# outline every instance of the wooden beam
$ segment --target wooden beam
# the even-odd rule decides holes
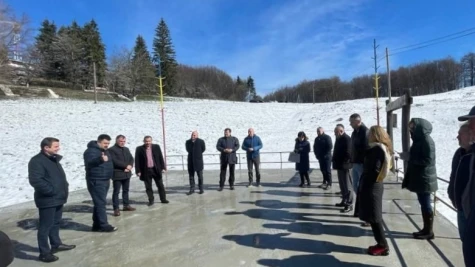
[[[410,94],[405,93],[407,94],[405,94],[394,101],[387,104],[386,109],[387,112],[393,111],[402,108],[403,106],[410,105],[413,103],[412,95],[411,97]]]

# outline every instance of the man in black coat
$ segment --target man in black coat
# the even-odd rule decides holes
[[[345,133],[344,126],[340,124],[338,124],[334,131],[336,139],[335,144],[333,155],[333,168],[337,170],[338,180],[341,191],[342,197],[342,202],[335,205],[338,207],[343,207],[343,210],[341,212],[345,213],[350,212],[353,208],[353,189],[351,177],[349,171],[352,167],[351,158],[352,145],[351,144],[351,138]]]
[[[220,176],[219,187],[218,191],[222,191],[225,183],[227,166],[229,165],[230,174],[229,179],[230,189],[234,191],[235,170],[235,166],[238,162],[236,152],[239,148],[239,140],[235,137],[231,136],[231,129],[227,127],[224,131],[224,136],[219,139],[216,146],[217,150],[221,152],[220,159]]]
[[[195,184],[194,173],[197,172],[198,179],[199,193],[203,195],[203,168],[204,170],[203,154],[206,149],[204,140],[198,138],[198,131],[193,131],[190,139],[186,141],[185,146],[188,153],[187,161],[189,177],[190,186],[190,190],[188,194],[189,195],[193,194],[195,189]]]
[[[92,218],[93,220],[92,231],[97,232],[113,232],[117,230],[117,227],[111,226],[108,222],[106,210],[107,196],[110,186],[110,181],[113,176],[114,168],[108,148],[111,140],[110,136],[105,134],[100,134],[97,139],[89,142],[86,150],[83,155],[86,172],[87,187],[92,199],[94,205]]]
[[[114,171],[112,179],[113,181],[113,192],[112,199],[114,212],[114,216],[120,216],[119,201],[119,193],[122,186],[122,191],[123,211],[132,211],[137,210],[129,205],[129,194],[130,179],[132,175],[132,170],[134,162],[134,159],[129,149],[125,145],[126,141],[126,137],[122,135],[116,136],[116,141],[115,145],[110,148],[109,151],[111,155],[114,168]]]
[[[317,130],[317,136],[315,139],[313,149],[314,149],[314,153],[316,157],[319,162],[320,169],[322,173],[323,177],[323,184],[319,186],[325,190],[331,189],[332,183],[331,165],[332,157],[331,153],[333,146],[332,140],[330,136],[325,133],[323,128],[319,127]]]
[[[67,181],[65,173],[60,163],[62,156],[57,154],[60,148],[59,140],[52,137],[47,137],[42,140],[40,153],[31,158],[28,165],[28,176],[30,185],[34,188],[34,197],[35,203],[39,211],[39,223],[37,237],[40,255],[39,260],[45,262],[53,262],[58,260],[58,256],[52,255],[57,252],[74,249],[76,245],[67,245],[62,243],[59,234],[60,222],[62,218],[63,206],[67,201],[69,192],[69,185]]]
[[[155,181],[155,183],[158,188],[159,195],[161,203],[166,204],[170,202],[166,199],[166,193],[162,177],[162,172],[166,171],[164,160],[160,146],[157,144],[153,144],[152,141],[153,141],[151,136],[144,136],[144,145],[140,146],[136,148],[135,157],[135,169],[136,173],[140,178],[140,180],[144,182],[149,202],[147,206],[152,206],[154,203],[154,197],[152,185],[152,181]]]
[[[355,208],[354,217],[359,217],[358,193],[357,195],[360,180],[363,173],[363,165],[364,161],[365,153],[368,148],[368,142],[367,135],[368,129],[363,123],[359,114],[355,113],[350,116],[349,122],[351,126],[354,130],[351,135],[352,147],[352,155],[351,159],[352,165],[352,173],[351,173],[354,191],[356,195],[356,203]],[[368,226],[370,225],[364,222],[363,226]]]

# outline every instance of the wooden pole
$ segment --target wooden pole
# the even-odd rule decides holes
[[[386,57],[387,73],[388,90],[388,94],[389,102],[391,102],[391,78],[390,74],[389,59],[389,55],[388,48],[386,48]]]
[[[410,119],[410,115],[412,100],[412,96],[411,91],[412,90],[408,89],[405,94],[406,99],[406,103],[402,108],[402,121],[401,119],[402,127],[402,143],[403,153],[408,153],[410,148],[411,139],[410,138],[409,126],[408,126]],[[408,164],[407,160],[404,160],[404,172],[408,171],[407,170],[407,164]]]
[[[94,84],[94,102],[96,105],[97,101],[97,86],[96,69],[96,65],[94,61],[93,63],[93,72],[94,78],[93,76]]]

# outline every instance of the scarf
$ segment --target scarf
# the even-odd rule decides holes
[[[385,159],[381,167],[381,170],[376,180],[376,182],[381,182],[385,179],[389,172],[392,167],[392,163],[391,156],[389,152],[387,147],[384,144],[380,143],[371,143],[368,145],[372,148],[376,146],[378,146],[383,150],[385,155]]]

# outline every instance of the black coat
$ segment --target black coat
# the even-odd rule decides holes
[[[90,141],[87,146],[87,148],[83,155],[86,172],[86,179],[97,180],[108,180],[112,178],[114,170],[114,167],[112,161],[111,156],[108,150],[101,149],[98,145],[96,141]],[[102,159],[102,152],[108,157],[108,161],[104,162]]]
[[[204,140],[198,138],[193,142],[191,139],[187,140],[185,145],[188,153],[187,162],[188,168],[189,170],[198,171],[202,171],[204,168],[203,153],[204,153],[206,149]]]
[[[340,170],[348,170],[352,168],[351,158],[352,152],[352,141],[350,137],[345,133],[340,137],[336,138],[335,145],[333,152],[332,162],[333,168],[333,169]]]
[[[219,138],[219,139],[216,146],[217,150],[221,152],[220,159],[221,164],[237,164],[238,162],[236,152],[239,148],[239,140],[235,137],[231,136],[229,137],[223,137]],[[228,153],[224,152],[224,149],[232,149],[232,153]]]
[[[310,165],[309,154],[311,150],[310,146],[310,142],[307,141],[309,140],[300,141],[297,137],[294,149],[294,152],[298,153],[300,156],[300,162],[296,164],[296,170],[302,173],[308,172],[310,169]]]
[[[137,176],[140,172],[140,180],[145,180],[148,176],[147,158],[145,144],[136,148],[135,157],[135,169]],[[157,172],[157,174],[161,176],[162,171],[167,169],[165,165],[164,160],[160,146],[157,144],[152,144],[152,152],[154,167]]]
[[[353,131],[351,135],[352,147],[352,156],[351,160],[352,163],[363,164],[364,160],[365,152],[368,147],[368,143],[367,134],[368,128],[362,123],[360,127],[356,130]]]
[[[1,231],[0,232],[0,266],[8,266],[13,262],[15,254],[14,252],[14,248],[13,244],[11,240],[7,234]]]
[[[49,156],[41,152],[30,159],[28,166],[28,171],[29,183],[34,189],[34,197],[35,203],[38,208],[48,208],[63,205],[67,202],[69,191],[69,185],[66,179],[65,173],[60,163],[62,156],[58,155],[54,156]]]
[[[456,151],[453,156],[450,175],[449,184],[447,191],[449,198],[455,207],[459,206],[461,199],[459,198],[456,202],[455,197],[455,188],[456,180],[457,176],[456,176],[458,168],[459,168],[459,164],[463,156],[467,154],[467,150],[461,147],[456,150]],[[458,188],[462,189],[466,187],[468,178],[463,180],[465,181],[457,181],[457,183],[460,187]],[[457,196],[461,197],[462,193],[463,192],[458,192]]]
[[[319,136],[316,137],[314,143],[313,147],[315,156],[319,161],[332,158],[331,157],[331,153],[333,146],[332,140],[330,136],[324,133],[323,135]]]
[[[382,148],[378,146],[374,146],[366,151],[365,159],[363,165],[363,173],[360,180],[358,196],[359,200],[359,219],[366,222],[373,223],[378,223],[382,221],[382,198],[384,190],[384,182],[376,182],[377,178],[381,171],[385,160],[385,153]]]
[[[114,167],[113,180],[123,180],[131,178],[132,174],[132,170],[128,171],[130,172],[124,172],[128,165],[129,165],[133,166],[134,162],[134,159],[128,147],[121,147],[117,145],[113,145],[109,150],[110,154],[112,158],[113,165]]]

